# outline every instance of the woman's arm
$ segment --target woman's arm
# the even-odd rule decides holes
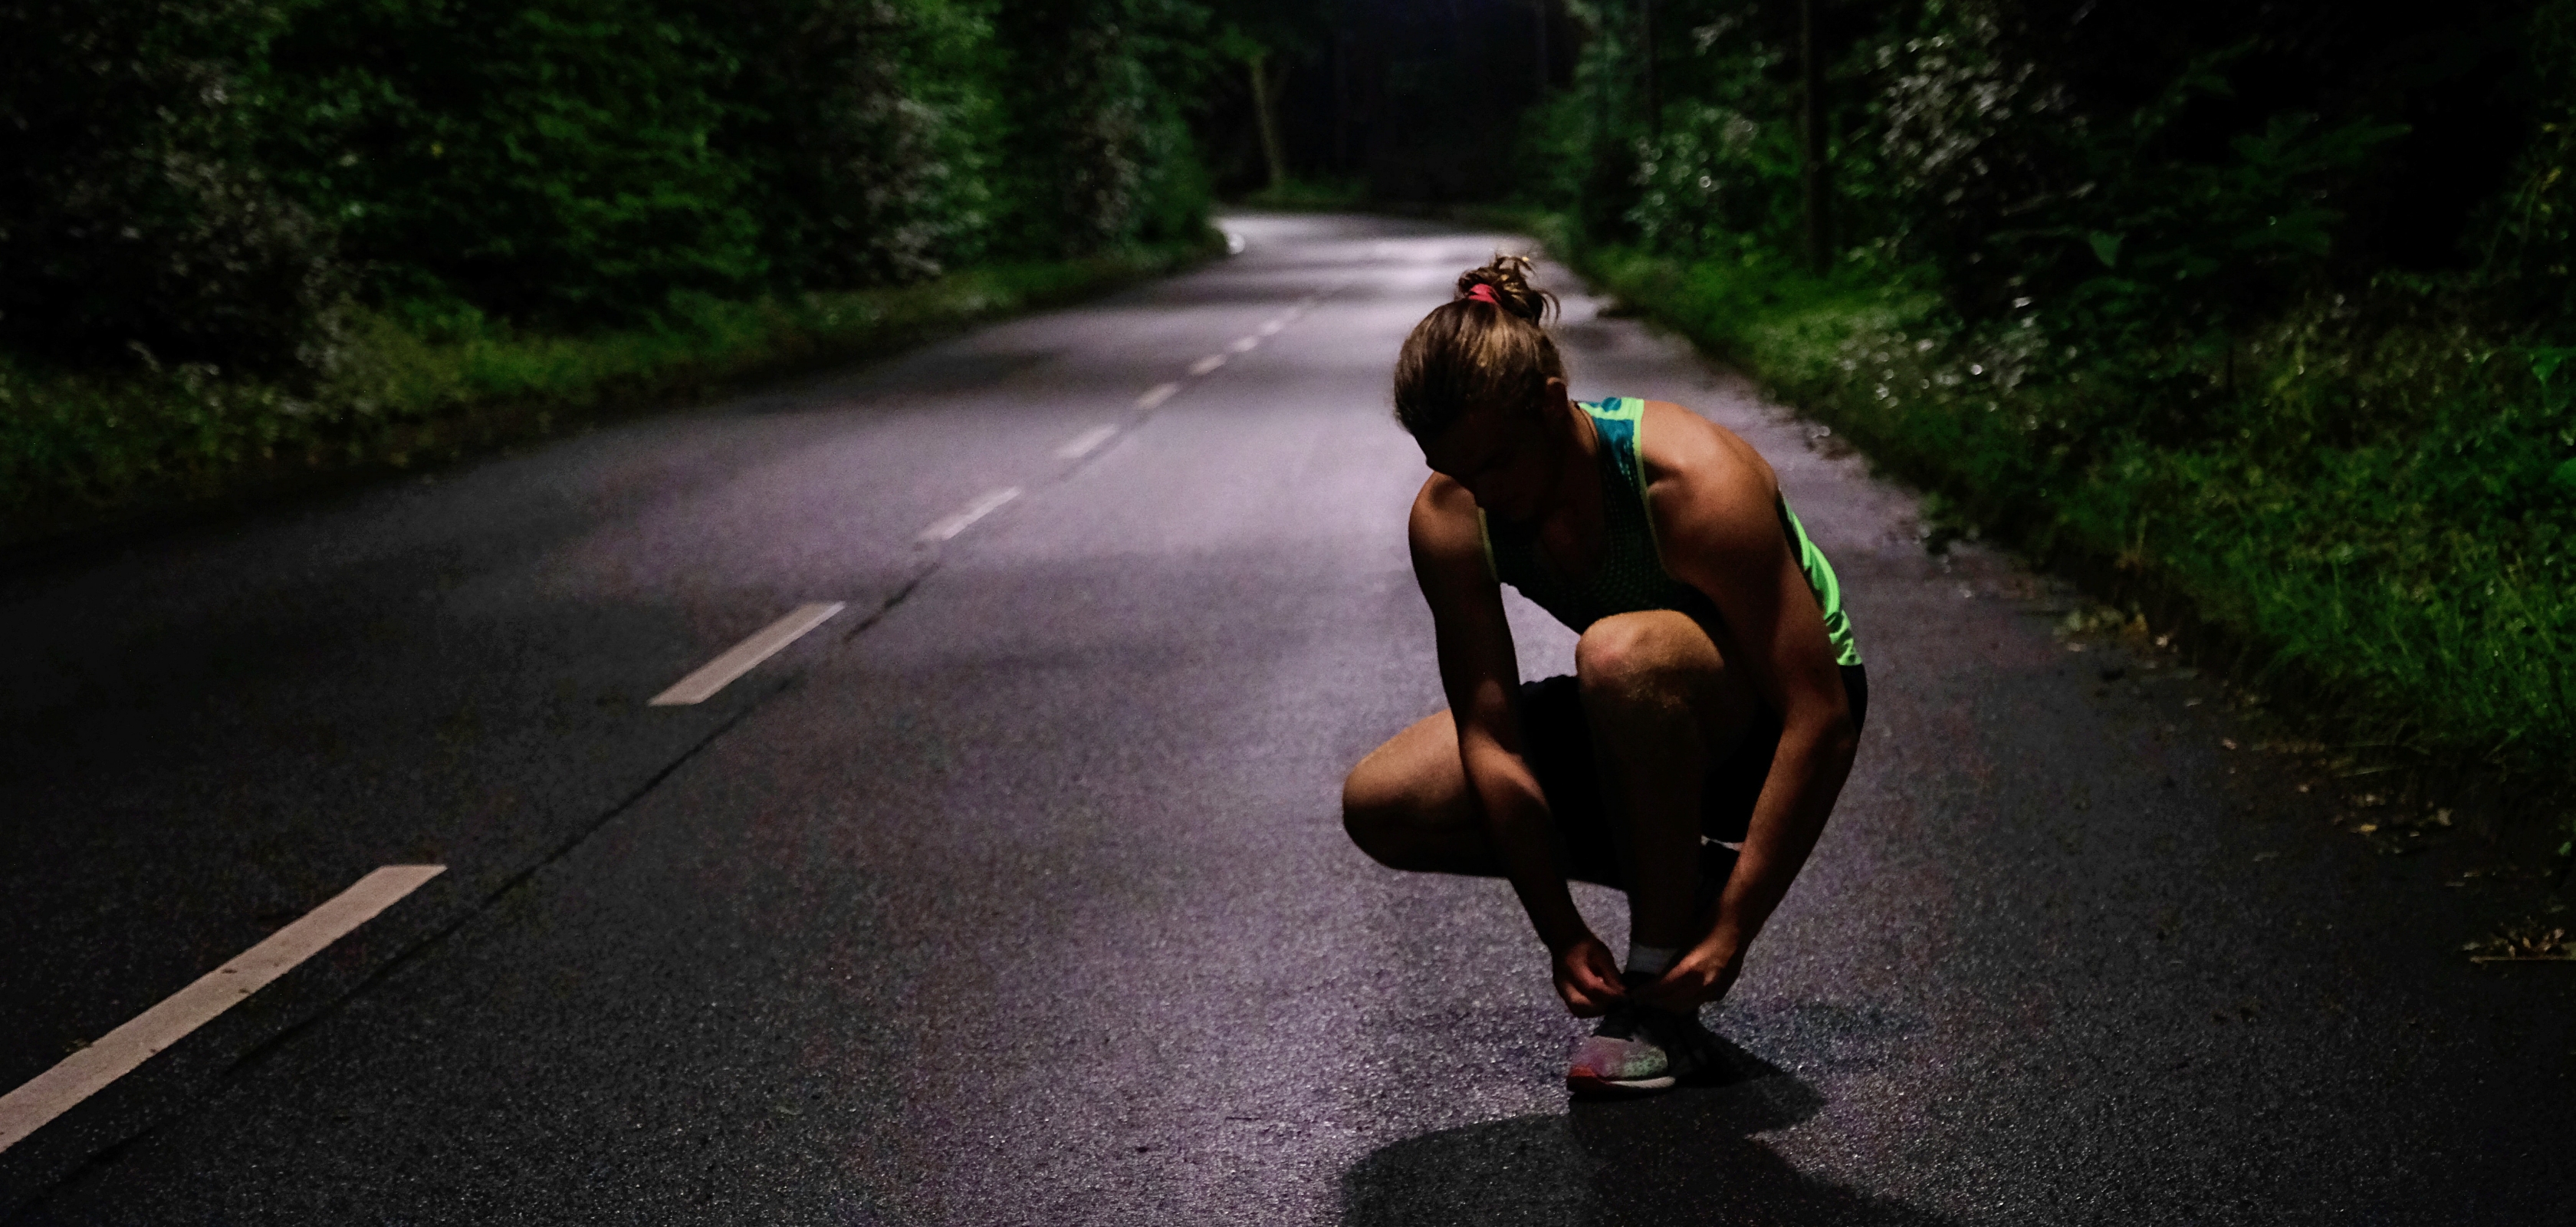
[[[1664,465],[1649,464],[1651,506],[1668,571],[1713,599],[1730,633],[1729,670],[1738,670],[1756,695],[1782,716],[1783,732],[1733,874],[1700,941],[1648,995],[1672,1005],[1694,1004],[1721,996],[1739,971],[1744,952],[1784,897],[1820,836],[1850,769],[1856,739],[1841,674],[1813,592],[1787,544],[1777,509],[1778,491],[1770,470],[1746,444],[1676,405],[1649,404],[1660,437],[1674,446],[1659,449]]]
[[[1454,480],[1434,475],[1413,507],[1409,536],[1416,579],[1433,614],[1440,673],[1458,733],[1460,755],[1470,798],[1538,935],[1550,951],[1558,992],[1577,1015],[1596,1015],[1623,994],[1614,960],[1585,922],[1572,899],[1542,791],[1525,758],[1515,707],[1519,672],[1497,583],[1488,568],[1472,495]]]

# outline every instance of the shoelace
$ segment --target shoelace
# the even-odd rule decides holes
[[[1641,1031],[1643,1010],[1624,1001],[1610,1006],[1593,1032],[1596,1037],[1629,1040],[1636,1039]]]

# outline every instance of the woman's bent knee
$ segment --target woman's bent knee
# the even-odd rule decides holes
[[[1353,845],[1378,863],[1394,869],[1416,871],[1435,867],[1429,858],[1434,848],[1444,843],[1444,814],[1435,798],[1427,795],[1422,781],[1386,768],[1374,757],[1346,777],[1343,792],[1343,826]]]
[[[1382,863],[1386,862],[1401,828],[1401,795],[1373,755],[1346,775],[1342,792],[1342,816],[1345,832],[1355,846]]]
[[[1471,853],[1475,840],[1454,722],[1445,711],[1420,720],[1374,750],[1345,777],[1342,793],[1344,827],[1353,844],[1379,863],[1401,870],[1438,870]]]
[[[1367,779],[1368,770],[1366,762],[1347,775],[1343,784],[1341,802],[1343,825],[1353,841],[1365,845],[1365,836],[1375,825],[1377,803],[1373,782]]]
[[[1700,690],[1723,673],[1723,658],[1705,631],[1683,614],[1671,611],[1647,611],[1601,618],[1582,634],[1576,647],[1577,680],[1589,696],[1662,696],[1680,699]]]

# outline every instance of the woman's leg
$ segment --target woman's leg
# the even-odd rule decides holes
[[[1445,710],[1415,723],[1365,757],[1346,777],[1343,793],[1344,825],[1355,845],[1381,863],[1399,870],[1503,877],[1503,867],[1481,825],[1468,796],[1453,717]]]
[[[1683,949],[1699,939],[1694,899],[1701,863],[1701,807],[1705,776],[1750,725],[1756,702],[1743,678],[1731,673],[1710,636],[1686,615],[1670,611],[1650,611],[1603,618],[1584,633],[1576,648],[1577,674],[1613,829],[1629,881],[1633,940],[1647,946]]]

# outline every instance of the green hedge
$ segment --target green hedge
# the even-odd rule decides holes
[[[2131,434],[2098,440],[2081,455],[2056,440],[2091,410],[2082,372],[2034,383],[2035,335],[1964,333],[1928,293],[1737,263],[1684,262],[1621,248],[1574,249],[1576,262],[1602,285],[1742,365],[1779,395],[1815,414],[1887,467],[1931,489],[1937,514],[1994,531],[2039,554],[2084,565],[2131,600],[2187,600],[2191,617],[2253,652],[2252,671],[2328,709],[2315,711],[2378,766],[2499,768],[2523,782],[2564,781],[2576,756],[2576,467],[2530,446],[2535,437],[2574,444],[2560,354],[2494,347],[2445,324],[2437,310],[2408,323],[2358,322],[2329,301],[2281,321],[2247,344],[2239,369],[2253,406],[2274,428],[2192,446],[2165,446]],[[2410,424],[2354,446],[2330,446],[2298,424],[2305,413],[2374,401]]]

